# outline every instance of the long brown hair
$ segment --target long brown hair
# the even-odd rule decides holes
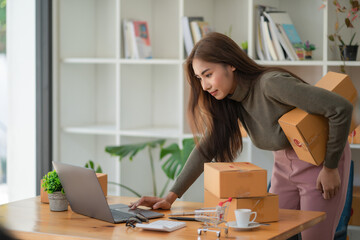
[[[214,32],[208,34],[196,44],[185,62],[185,75],[191,87],[190,92],[188,110],[188,120],[194,136],[201,136],[201,144],[197,141],[197,137],[194,138],[200,151],[203,155],[209,159],[215,158],[217,162],[232,162],[236,157],[238,153],[242,151],[242,137],[239,125],[239,103],[228,98],[218,100],[211,96],[207,91],[203,91],[200,81],[195,76],[192,63],[195,58],[203,61],[233,66],[237,69],[234,71],[235,81],[243,81],[250,84],[257,80],[264,73],[270,71],[278,71],[287,72],[289,71],[280,68],[270,67],[265,67],[257,64],[230,38],[225,35]],[[289,72],[292,75],[296,77],[295,75]]]

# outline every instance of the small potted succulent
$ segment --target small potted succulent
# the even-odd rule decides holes
[[[316,49],[314,44],[310,44],[310,43],[311,42],[307,41],[303,44],[303,48],[305,52],[305,59],[312,59],[312,51]]]
[[[55,170],[53,170],[45,175],[42,180],[42,186],[48,194],[49,202],[51,211],[66,211],[68,208],[68,202],[63,188],[59,178],[58,175]]]
[[[248,43],[249,42],[245,41],[241,43],[241,47],[246,54],[248,54]]]

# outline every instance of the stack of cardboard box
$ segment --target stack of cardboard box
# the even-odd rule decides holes
[[[257,212],[256,222],[271,222],[279,220],[279,202],[278,195],[267,193],[267,171],[249,162],[235,162],[233,163],[206,163],[204,167],[204,186],[205,190],[204,197],[204,207],[214,207],[218,205],[218,203],[226,200],[230,197],[233,199],[229,206],[227,221],[236,221],[235,217],[234,210],[242,208],[252,209],[250,210]]]

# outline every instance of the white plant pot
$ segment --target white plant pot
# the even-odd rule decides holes
[[[56,192],[53,193],[49,194],[48,194],[50,209],[52,211],[67,211],[68,209],[68,202],[65,194],[61,194],[63,193],[60,191]]]

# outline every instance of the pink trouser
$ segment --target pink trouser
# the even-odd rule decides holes
[[[271,187],[269,191],[279,195],[279,207],[283,209],[295,209],[326,212],[326,219],[301,233],[303,240],[333,240],[334,236],[345,202],[348,183],[351,158],[351,151],[348,143],[345,148],[338,165],[338,168],[341,180],[341,186],[338,193],[331,199],[325,200],[320,191],[316,189],[316,183],[318,175],[323,166],[316,166],[298,159],[293,149],[280,150],[273,153],[275,158],[271,182]]]

